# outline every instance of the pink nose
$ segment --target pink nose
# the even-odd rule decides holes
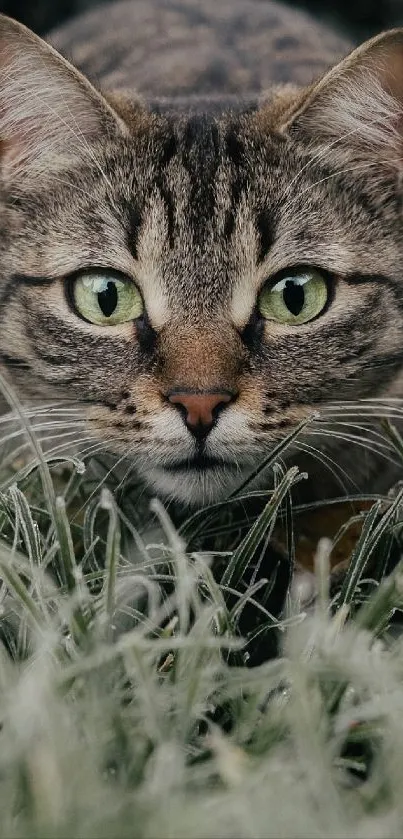
[[[213,424],[215,417],[214,412],[217,413],[217,409],[221,409],[234,398],[229,392],[205,393],[191,393],[172,391],[167,396],[169,401],[173,404],[183,408],[186,414],[186,423],[191,430],[201,426],[209,429]]]

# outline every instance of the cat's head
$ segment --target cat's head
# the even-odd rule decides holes
[[[92,435],[114,451],[131,456],[138,472],[156,492],[196,504],[223,496],[282,437],[313,411],[335,401],[393,393],[403,358],[403,238],[401,233],[403,152],[403,31],[388,33],[363,46],[308,90],[276,90],[255,110],[218,116],[153,114],[140,101],[113,96],[103,97],[59,55],[20,25],[0,17],[0,360],[24,399],[65,399],[81,405]]]

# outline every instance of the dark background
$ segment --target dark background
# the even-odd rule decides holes
[[[403,25],[403,0],[288,0],[289,5],[307,9],[319,17],[331,23],[354,40],[359,41],[383,29]],[[0,10],[20,20],[40,34],[45,32],[62,21],[96,4],[100,0],[0,0]],[[102,0],[106,4],[111,0]],[[151,4],[154,0],[148,0]]]

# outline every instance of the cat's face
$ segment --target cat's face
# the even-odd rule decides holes
[[[278,96],[259,111],[221,117],[152,115],[140,107],[100,99],[70,68],[25,35],[30,62],[38,49],[55,88],[48,98],[14,50],[16,25],[3,20],[0,35],[8,45],[9,78],[14,79],[13,97],[0,89],[0,129],[3,180],[0,282],[1,327],[0,360],[24,398],[65,399],[81,404],[91,434],[112,450],[132,457],[138,472],[155,491],[187,502],[203,503],[227,494],[273,445],[312,412],[335,401],[392,393],[402,362],[403,318],[401,311],[403,259],[399,162],[398,92],[403,90],[403,38],[396,36],[386,45],[401,76],[400,86],[363,91],[362,114],[348,112],[348,93],[330,78],[323,92]],[[336,131],[328,121],[333,106]],[[368,119],[368,102],[374,111]]]

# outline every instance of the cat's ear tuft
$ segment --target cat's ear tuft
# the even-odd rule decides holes
[[[4,15],[0,15],[0,163],[2,176],[6,181],[24,178],[36,178],[45,171],[50,172],[59,170],[76,158],[88,156],[90,143],[104,132],[124,131],[124,126],[107,102],[77,70],[41,39],[25,27]]]
[[[403,166],[403,29],[395,29],[380,35],[365,43],[332,69],[317,83],[311,87],[284,118],[281,130],[304,135],[313,145],[327,146],[337,152],[376,160],[399,167]]]

